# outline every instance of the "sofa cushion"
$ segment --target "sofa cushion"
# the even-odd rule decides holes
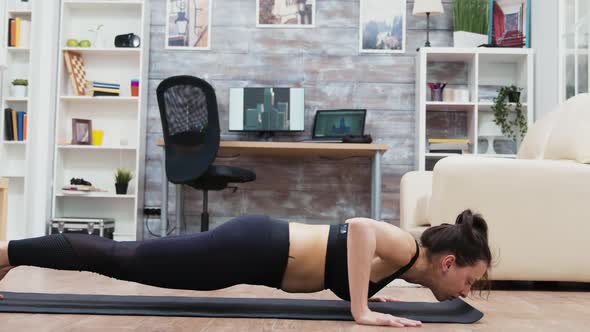
[[[545,147],[554,125],[556,121],[562,112],[563,111],[557,110],[545,114],[533,124],[529,128],[523,140],[520,145],[517,155],[517,159],[543,159]]]
[[[590,94],[586,93],[572,97],[561,105],[561,109],[562,113],[556,121],[547,142],[544,153],[544,159],[562,159],[575,160],[581,163],[590,163]]]
[[[416,240],[420,240],[420,238],[423,232],[431,226],[418,226],[420,227],[415,227],[408,229],[408,231]]]

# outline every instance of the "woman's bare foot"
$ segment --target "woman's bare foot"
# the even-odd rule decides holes
[[[9,262],[8,251],[8,242],[6,241],[0,241],[0,280],[2,280],[8,271],[14,267],[10,266]]]
[[[8,250],[8,242],[6,241],[0,241],[0,280],[2,280],[6,275],[6,274],[14,267],[9,265]],[[0,300],[4,298],[3,297],[0,293]]]
[[[6,241],[0,241],[0,269],[6,266],[9,266],[8,247],[8,242]]]

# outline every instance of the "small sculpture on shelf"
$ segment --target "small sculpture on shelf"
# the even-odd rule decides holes
[[[133,177],[133,175],[131,171],[124,168],[118,168],[116,173],[115,176],[115,180],[116,194],[123,195],[127,194],[128,186],[129,183]]]
[[[62,193],[66,195],[85,195],[89,194],[93,192],[105,192],[105,190],[95,187],[91,182],[87,181],[83,178],[70,178],[70,185],[66,185],[62,187]]]

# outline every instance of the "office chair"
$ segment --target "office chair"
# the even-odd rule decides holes
[[[220,143],[220,135],[219,118],[216,97],[213,87],[205,81],[196,77],[183,75],[166,78],[158,86],[156,91],[164,137],[166,174],[169,181],[176,184],[185,184],[203,191],[203,210],[201,216],[201,231],[207,231],[209,226],[208,201],[208,190],[223,190],[231,183],[241,183],[254,181],[256,177],[255,173],[242,168],[220,165],[213,165]]]

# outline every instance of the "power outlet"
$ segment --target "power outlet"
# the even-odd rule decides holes
[[[161,209],[158,207],[144,207],[144,209],[143,211],[145,216],[160,216],[161,214]]]

